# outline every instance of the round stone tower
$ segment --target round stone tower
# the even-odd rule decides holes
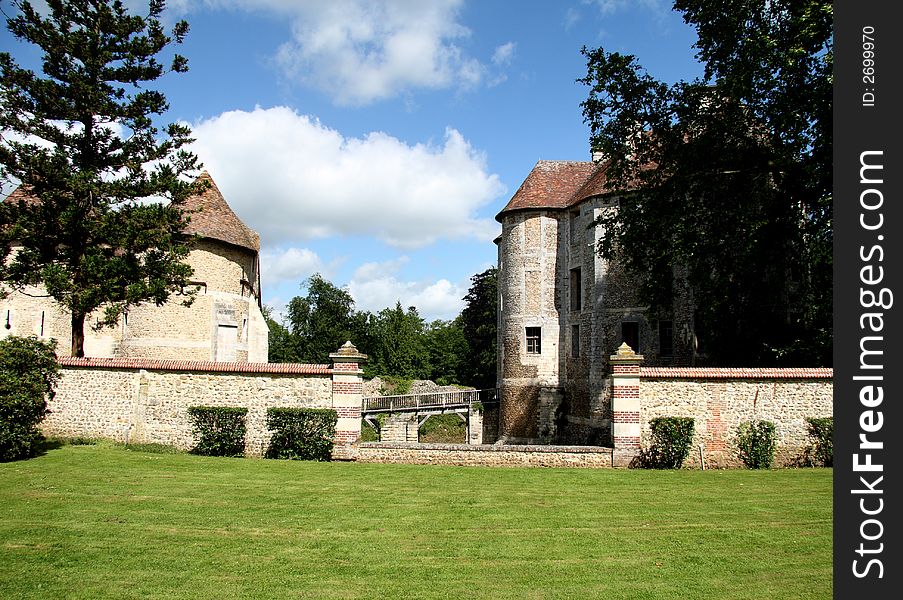
[[[191,220],[185,232],[198,237],[186,261],[194,270],[192,285],[197,292],[190,306],[183,305],[188,296],[171,295],[169,301],[161,306],[148,303],[133,307],[121,317],[117,326],[97,331],[90,327],[98,320],[96,315],[86,318],[85,354],[91,357],[118,357],[236,362],[267,362],[268,346],[268,330],[261,310],[259,236],[245,225],[231,209],[208,173],[204,172],[199,179],[209,184],[205,191],[186,200],[185,207],[190,213]],[[0,335],[35,335],[44,339],[69,340],[71,335],[70,317],[38,288],[29,288],[0,300],[0,308],[5,321]],[[37,202],[20,187],[3,202]],[[68,345],[63,343],[60,350],[64,352]]]
[[[562,398],[562,380],[564,355],[562,347],[562,299],[560,282],[567,276],[560,249],[567,226],[567,213],[563,211],[573,194],[592,172],[593,163],[561,161],[539,161],[509,203],[496,218],[502,225],[502,233],[498,240],[499,289],[498,358],[498,384],[500,391],[500,438],[513,443],[533,441],[547,437],[554,432],[556,412]]]
[[[260,291],[259,235],[244,224],[231,209],[207,171],[198,178],[209,186],[204,192],[188,199],[185,204],[191,220],[185,231],[198,237],[186,262],[194,269],[192,283],[197,292],[192,304],[186,307],[176,295],[164,306],[141,305],[132,309],[121,324],[121,339],[114,349],[114,355],[147,358],[178,358],[227,362],[267,362],[267,327],[262,315]]]

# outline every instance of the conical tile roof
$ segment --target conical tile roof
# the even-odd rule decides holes
[[[571,203],[573,194],[589,179],[596,167],[593,162],[540,160],[505,207],[495,218],[500,221],[503,215],[513,211],[532,209],[565,209]]]
[[[204,171],[199,177],[197,181],[206,181],[210,184],[203,193],[189,197],[183,204],[183,208],[189,212],[190,222],[186,228],[187,233],[194,234],[207,238],[221,241],[251,250],[259,253],[260,246],[259,235],[245,225],[231,209],[208,172]]]
[[[225,242],[257,252],[260,248],[259,235],[245,225],[231,209],[208,172],[204,171],[198,178],[198,181],[206,181],[210,184],[203,193],[189,197],[183,204],[183,208],[189,212],[190,222],[186,228],[186,233]],[[6,203],[14,203],[22,200],[30,204],[40,201],[30,193],[28,186],[20,185],[2,201]]]

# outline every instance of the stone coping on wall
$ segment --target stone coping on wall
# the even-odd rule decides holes
[[[451,444],[407,442],[360,442],[359,448],[427,450],[442,450],[466,452],[512,452],[535,453],[558,453],[581,454],[611,453],[613,448],[598,446],[543,445],[495,444]]]
[[[184,360],[143,359],[131,358],[83,358],[61,357],[57,359],[61,367],[78,368],[125,369],[137,369],[161,371],[178,371],[243,374],[280,374],[303,375],[333,375],[333,369],[330,365],[320,364],[278,363],[249,363]]]
[[[833,368],[736,368],[644,367],[640,367],[640,378],[707,379],[833,379]]]
[[[613,452],[611,448],[594,446],[500,445],[433,444],[408,442],[364,442],[354,448],[349,458],[359,462],[376,463],[468,466],[499,467],[558,467],[581,468],[609,468],[613,466]]]

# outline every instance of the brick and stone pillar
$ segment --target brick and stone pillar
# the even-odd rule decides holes
[[[612,367],[612,410],[613,466],[627,466],[634,457],[639,453],[641,436],[639,386],[640,388],[640,367],[644,357],[635,353],[629,345],[622,343],[615,355],[609,356]]]
[[[361,364],[367,360],[367,356],[360,353],[349,340],[337,352],[329,354],[333,364],[332,389],[332,406],[338,417],[334,441],[333,458],[350,459],[354,458],[354,447],[360,439],[361,427],[361,414],[363,391],[363,384]]]

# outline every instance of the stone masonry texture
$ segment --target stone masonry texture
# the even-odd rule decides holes
[[[42,425],[45,435],[103,437],[122,442],[155,442],[189,450],[194,443],[187,409],[192,406],[227,406],[248,408],[246,420],[246,455],[262,455],[270,437],[265,425],[266,409],[272,407],[332,408],[332,372],[326,365],[310,366],[310,373],[279,373],[280,365],[273,365],[275,372],[262,372],[265,366],[257,365],[258,372],[231,372],[227,370],[202,370],[78,367],[64,366],[55,397],[49,404],[50,411]]]

